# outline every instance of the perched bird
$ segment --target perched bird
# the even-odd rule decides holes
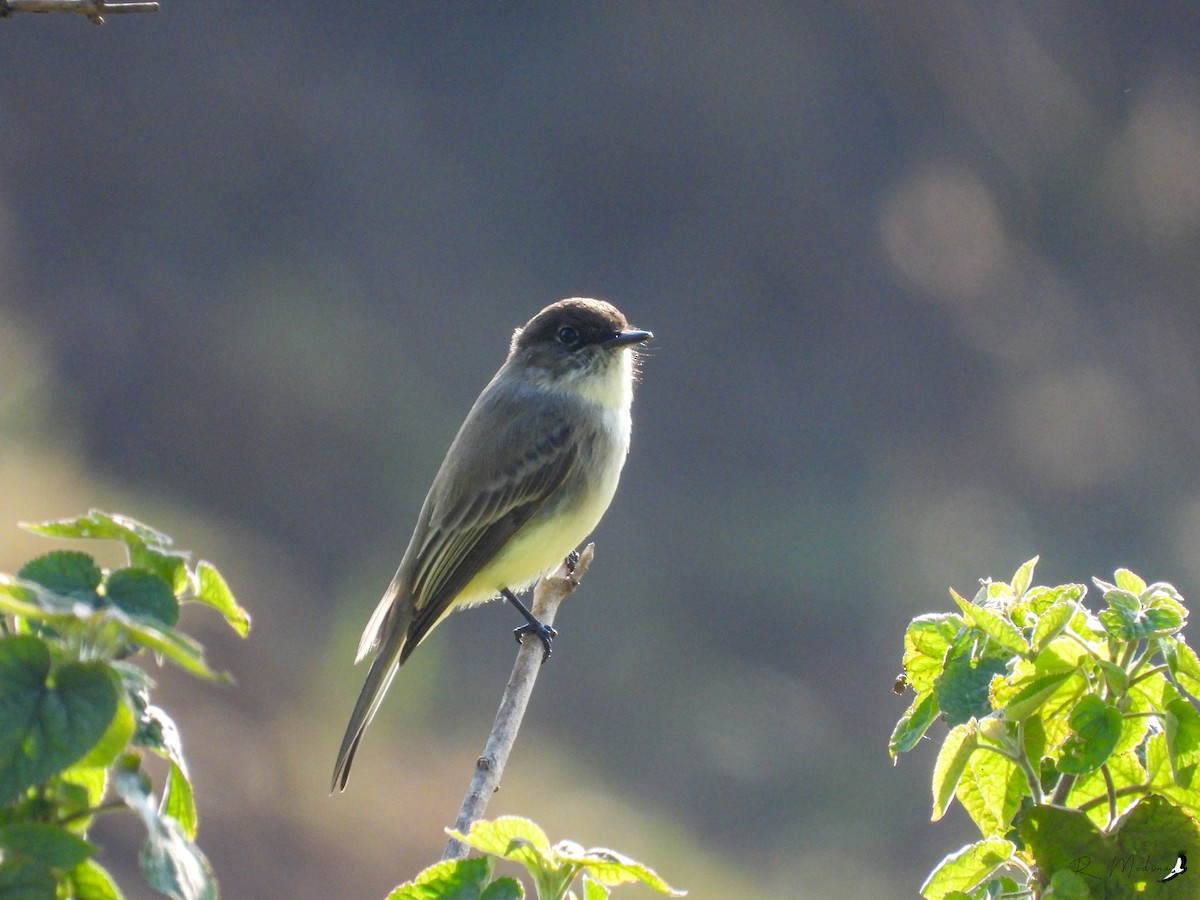
[[[634,347],[653,337],[649,331],[632,329],[621,311],[601,300],[572,298],[547,306],[514,334],[505,363],[478,397],[451,445],[427,495],[399,568],[362,634],[356,661],[376,651],[338,752],[330,790],[344,789],[357,747],[398,668],[450,611],[504,596],[528,621],[516,631],[518,640],[531,633],[541,639],[548,659],[555,630],[540,623],[516,596],[554,568],[595,528],[613,497],[628,450],[636,366]]]

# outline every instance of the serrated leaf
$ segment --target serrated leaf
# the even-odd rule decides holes
[[[610,890],[605,886],[586,877],[586,874],[583,879],[584,895],[583,900],[606,900],[610,895]]]
[[[51,868],[64,870],[73,868],[97,852],[95,846],[57,825],[38,822],[18,822],[0,826],[0,856],[19,855],[34,859]]]
[[[190,781],[179,765],[171,761],[160,811],[164,816],[169,816],[177,821],[188,839],[194,841],[196,836],[198,825],[198,817]]]
[[[229,625],[242,637],[246,637],[250,629],[251,621],[249,613],[236,602],[226,582],[214,566],[201,559],[196,568],[198,589],[195,600],[211,606],[221,613]]]
[[[922,695],[918,695],[905,713],[898,722],[889,741],[889,752],[894,761],[899,753],[906,752],[915,747],[930,726],[935,721],[940,713],[936,696],[931,692]]]
[[[1028,784],[1021,768],[1010,760],[993,752],[979,752],[971,755],[954,794],[985,837],[1003,837],[1011,828],[1013,819],[1020,807],[1022,799],[1029,794]]]
[[[72,900],[123,900],[123,897],[112,876],[94,860],[87,860],[69,873],[68,880],[72,893]]]
[[[445,860],[428,867],[418,874],[414,879],[399,886],[388,895],[388,900],[442,900],[447,897],[456,900],[481,900],[485,885],[490,878],[494,867],[494,860],[489,857],[461,860]]]
[[[34,583],[56,594],[94,606],[99,602],[96,589],[101,582],[102,573],[91,556],[82,552],[61,550],[51,552],[35,558],[24,565],[17,571],[17,578]]]
[[[555,848],[555,855],[560,860],[584,867],[589,877],[609,887],[628,883],[641,882],[661,893],[671,896],[683,896],[687,892],[674,889],[647,866],[615,851],[604,848],[593,848],[583,852],[575,852],[561,844]]]
[[[1077,609],[1077,603],[1069,601],[1054,603],[1040,616],[1034,630],[1032,645],[1035,653],[1043,650],[1053,639],[1059,635],[1069,622]]]
[[[1117,587],[1134,595],[1141,595],[1146,589],[1146,583],[1137,575],[1131,571],[1125,568],[1118,568],[1114,575],[1114,580]]]
[[[1177,699],[1168,704],[1165,719],[1165,728],[1168,756],[1173,777],[1178,784],[1183,780],[1182,770],[1188,767],[1194,768],[1200,764],[1200,714],[1190,702],[1184,699]]]
[[[944,814],[970,757],[977,747],[976,726],[975,721],[954,727],[950,730],[940,750],[935,766],[933,780],[934,805],[931,820],[937,822]]]
[[[1073,676],[1073,672],[1061,672],[1032,678],[1024,682],[1016,693],[1010,696],[997,694],[993,697],[1003,710],[1006,719],[1018,722],[1023,721],[1038,711],[1044,703],[1056,694]]]
[[[1010,841],[996,838],[989,838],[964,847],[943,859],[920,888],[921,896],[925,898],[941,898],[953,891],[969,892],[987,880],[994,872],[1013,858],[1015,847]]]
[[[184,634],[166,626],[158,627],[147,622],[134,620],[118,610],[109,610],[109,614],[119,622],[129,640],[170,660],[192,674],[211,681],[229,681],[229,676],[210,669],[204,659],[202,646]]]
[[[1039,560],[1040,556],[1035,556],[1022,564],[1015,573],[1011,581],[1011,587],[1014,596],[1019,599],[1023,596],[1030,586],[1035,568]]]
[[[540,852],[548,854],[552,847],[544,831],[534,822],[526,818],[515,816],[503,816],[493,820],[481,820],[472,824],[468,832],[464,835],[456,831],[447,830],[451,836],[476,849],[496,856],[505,857],[514,841],[526,842]]]
[[[21,527],[28,531],[46,536],[65,538],[113,539],[128,543],[150,544],[168,547],[172,542],[168,536],[127,516],[112,514],[93,508],[86,516],[36,523],[21,523]]]
[[[142,820],[147,832],[147,839],[139,855],[143,875],[153,889],[179,900],[216,900],[216,883],[209,863],[197,846],[189,840],[178,822],[171,817],[160,814],[149,788],[148,779],[137,766],[136,756],[116,767],[112,783],[117,792]]]
[[[1192,648],[1180,636],[1161,639],[1161,646],[1171,674],[1182,689],[1194,698],[1200,699],[1200,659]]]
[[[934,681],[942,672],[946,657],[957,635],[964,626],[964,621],[961,616],[949,614],[932,614],[918,617],[910,623],[905,633],[903,662],[906,676],[914,691],[919,694],[929,692],[933,687]]]
[[[1070,723],[1072,735],[1063,746],[1063,751],[1058,763],[1059,770],[1066,774],[1081,775],[1093,771],[1106,762],[1116,748],[1121,736],[1123,721],[1119,709],[1095,695],[1090,694],[1083,697],[1071,712]]]
[[[0,862],[0,896],[7,900],[57,900],[57,879],[52,871],[42,863],[23,857],[14,857]]]
[[[37,637],[18,635],[0,639],[0,804],[10,803],[28,788],[38,784],[79,760],[103,737],[115,715],[118,699],[113,675],[103,663],[70,663],[57,667],[51,680],[51,658],[47,646]]]
[[[1148,889],[1171,869],[1179,849],[1196,846],[1200,839],[1200,825],[1185,812],[1160,797],[1148,796],[1121,818],[1111,833],[1102,834],[1082,812],[1049,805],[1032,807],[1024,817],[1018,832],[1040,871],[1050,876],[1063,869],[1104,880],[1108,896],[1125,896]]]
[[[1019,629],[1011,622],[989,608],[973,604],[952,591],[952,595],[962,610],[965,620],[976,627],[1001,647],[1015,654],[1024,655],[1029,652],[1029,646]]]
[[[107,729],[100,739],[75,765],[84,768],[107,768],[124,751],[136,728],[136,718],[126,703],[119,701]]]
[[[170,627],[175,626],[179,616],[179,605],[169,584],[158,576],[137,568],[125,568],[110,572],[104,584],[105,596],[108,601],[130,616]]]
[[[1104,767],[1116,791],[1146,783],[1148,775],[1135,752],[1129,751],[1111,756]],[[1076,779],[1066,799],[1066,807],[1078,808],[1089,801],[1097,799],[1108,799],[1108,785],[1103,771],[1099,769]],[[1110,814],[1108,803],[1104,802],[1090,808],[1087,812],[1089,819],[1102,829],[1108,826]],[[1118,816],[1126,811],[1130,806],[1138,801],[1141,795],[1127,795],[1116,798]]]
[[[982,718],[991,712],[990,689],[993,676],[1004,674],[1008,666],[1008,656],[988,656],[981,657],[952,656],[947,662],[941,676],[936,679],[934,686],[936,690],[939,706],[951,726],[959,725],[973,718]]]
[[[506,876],[495,880],[488,884],[479,896],[479,900],[523,900],[525,893],[522,884],[514,878]]]

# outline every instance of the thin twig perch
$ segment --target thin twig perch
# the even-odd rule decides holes
[[[476,762],[475,772],[453,829],[465,834],[473,823],[482,818],[491,795],[497,790],[543,659],[542,643],[530,636],[521,645],[482,756]],[[580,554],[572,569],[565,562],[539,582],[534,592],[532,612],[543,624],[551,625],[561,602],[576,588],[589,566],[594,554],[594,544],[589,543]],[[471,848],[451,837],[441,859],[446,860],[466,858]]]
[[[160,4],[154,0],[91,0],[0,0],[0,18],[9,16],[18,12],[43,13],[75,13],[85,15],[95,24],[103,24],[103,16],[109,14],[157,12]]]

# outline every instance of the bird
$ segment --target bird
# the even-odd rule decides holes
[[[503,597],[527,619],[515,632],[518,641],[532,634],[543,642],[543,662],[549,658],[556,631],[540,622],[516,596],[554,568],[596,527],[613,498],[629,448],[633,392],[638,372],[636,349],[654,336],[650,331],[632,328],[623,313],[604,300],[575,297],[549,304],[514,332],[505,362],[474,403],[447,452],[424,501],[401,563],[362,633],[355,662],[374,654],[337,755],[330,791],[344,790],[358,746],[401,664],[450,612]]]
[[[1163,878],[1159,879],[1160,883],[1172,880],[1187,871],[1187,858],[1184,852],[1180,850],[1177,860],[1172,868]]]

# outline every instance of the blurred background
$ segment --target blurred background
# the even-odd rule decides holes
[[[346,793],[326,796],[335,750],[365,670],[350,665],[357,636],[395,569],[428,484],[468,407],[503,359],[512,329],[561,296],[605,296],[658,336],[644,357],[631,456],[584,585],[561,610],[555,658],[542,674],[507,775],[488,813],[530,815],[557,838],[613,847],[647,862],[693,897],[904,897],[975,832],[960,810],[931,825],[932,742],[890,765],[886,740],[909,700],[892,695],[906,622],[1041,553],[1038,583],[1084,581],[1124,565],[1200,601],[1200,69],[1200,8],[1193,4],[1050,3],[256,2],[167,1],[158,15],[114,16],[99,30],[79,17],[18,16],[0,23],[0,385],[0,571],[53,547],[15,524],[104,508],[140,518],[219,566],[255,620],[246,644],[201,609],[184,618],[238,685],[222,689],[162,669],[160,702],[180,722],[201,804],[201,841],[229,898],[377,898],[439,857],[514,658],[515,613],[499,604],[450,619],[406,666],[364,744]],[[141,828],[130,816],[97,834],[129,898],[151,897],[133,866]]]

